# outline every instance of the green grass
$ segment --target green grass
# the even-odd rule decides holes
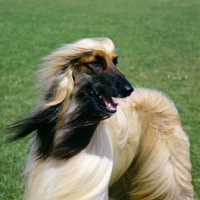
[[[191,145],[191,159],[193,167],[192,172],[194,186],[197,199],[200,199],[200,137],[199,133],[200,127],[200,27],[200,0],[128,0],[92,1],[88,0],[80,1],[76,0],[72,1],[58,0],[54,1],[46,0],[0,0],[0,98],[0,127],[4,127],[8,124],[19,118],[33,109],[36,104],[37,99],[37,91],[33,89],[36,81],[35,71],[37,70],[40,59],[64,43],[68,43],[84,37],[95,37],[104,36],[109,37],[115,42],[116,50],[120,57],[118,65],[120,69],[128,78],[134,86],[140,86],[159,89],[172,98],[177,106],[180,113],[183,126],[190,139]],[[4,132],[1,132],[0,143],[0,199],[4,200],[17,199],[22,199],[23,189],[23,176],[21,176],[25,163],[28,152],[27,139],[22,141],[10,144],[4,144],[6,136]]]

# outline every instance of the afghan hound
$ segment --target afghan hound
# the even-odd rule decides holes
[[[44,88],[40,102],[35,111],[26,118],[14,124],[15,134],[11,140],[16,140],[32,133],[31,142],[31,150],[29,155],[25,172],[27,177],[25,187],[24,199],[29,200],[105,200],[110,198],[114,199],[147,200],[190,200],[194,199],[193,187],[191,183],[191,168],[188,138],[182,128],[178,112],[173,102],[160,92],[142,88],[133,89],[129,82],[116,66],[118,57],[115,52],[113,42],[107,38],[90,38],[81,40],[63,46],[45,58],[43,67],[40,71],[41,78]]]

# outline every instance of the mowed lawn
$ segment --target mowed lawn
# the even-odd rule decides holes
[[[62,44],[71,42],[84,37],[109,37],[114,41],[119,58],[118,68],[126,75],[134,87],[142,87],[155,88],[164,92],[173,99],[180,113],[183,126],[189,137],[191,145],[191,157],[193,182],[196,195],[196,199],[200,199],[200,0],[112,0],[108,1],[104,0],[94,1],[87,0],[77,1],[55,0],[57,1],[43,0],[0,0],[0,127],[2,128],[29,113],[36,105],[39,90],[33,86],[37,83],[36,74],[41,58],[57,48]],[[22,175],[29,148],[27,139],[13,143],[5,143],[6,135],[5,131],[1,131],[0,140],[0,200],[22,199],[24,179]]]

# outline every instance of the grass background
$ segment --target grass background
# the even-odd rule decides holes
[[[158,89],[170,96],[177,106],[180,113],[183,126],[190,139],[193,182],[197,200],[200,198],[200,91],[200,0],[110,0],[92,1],[88,0],[78,1],[54,0],[0,0],[0,122],[0,127],[4,127],[15,120],[28,113],[35,107],[38,98],[34,85],[36,81],[35,71],[37,70],[40,59],[64,43],[68,43],[81,38],[106,36],[112,39],[116,46],[116,50],[120,57],[118,67],[127,77],[134,86],[140,86]],[[4,200],[17,199],[22,199],[23,189],[23,178],[22,173],[28,152],[27,139],[10,144],[5,144],[6,133],[2,130],[0,140],[0,199]]]

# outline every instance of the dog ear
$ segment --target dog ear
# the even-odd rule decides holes
[[[55,59],[45,63],[43,69],[39,71],[41,80],[43,81],[44,92],[41,100],[35,112],[28,117],[13,124],[7,127],[8,132],[15,132],[15,135],[12,135],[7,141],[14,141],[18,139],[22,138],[34,132],[34,138],[38,141],[34,144],[37,144],[36,150],[35,154],[41,158],[47,158],[51,154],[53,147],[53,142],[57,127],[58,119],[68,110],[71,96],[74,84],[74,81],[72,76],[73,70],[73,66],[69,61],[68,63],[59,61],[58,58],[53,58]]]
[[[7,140],[11,142],[24,137],[28,135],[33,132],[34,132],[35,136],[35,140],[36,138],[38,142],[37,145],[37,150],[36,154],[41,158],[45,158],[49,156],[53,148],[53,138],[54,138],[56,122],[57,116],[60,110],[60,104],[58,104],[58,105],[50,107],[46,109],[41,109],[32,114],[31,116],[15,123],[10,126],[6,128],[10,131],[15,131],[15,135],[12,136]]]
[[[52,77],[45,79],[49,81],[46,82],[46,87],[44,93],[43,101],[44,109],[57,105],[61,103],[65,100],[67,100],[66,102],[67,104],[66,109],[68,109],[69,100],[73,90],[74,82],[72,74],[73,72],[71,65],[66,68],[65,66],[65,71],[62,69],[59,71],[54,75]]]

